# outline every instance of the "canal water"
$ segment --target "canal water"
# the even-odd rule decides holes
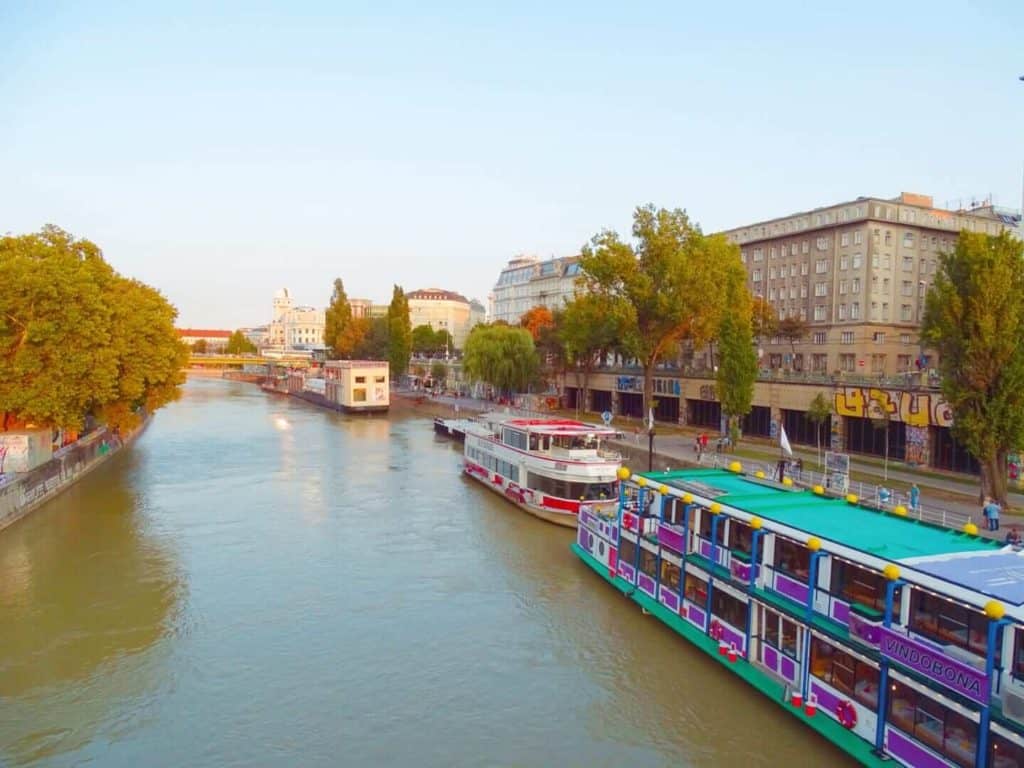
[[[139,441],[29,518],[0,534],[0,766],[730,766],[847,765],[845,757],[623,598],[570,554],[571,532],[534,520],[459,474],[457,447],[437,439],[423,418],[358,418],[341,416],[240,383],[193,378],[180,401],[162,411]]]

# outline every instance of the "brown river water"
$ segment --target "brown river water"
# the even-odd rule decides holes
[[[161,411],[139,441],[46,506],[0,534],[0,766],[759,766],[850,765],[846,757],[613,590],[571,554],[572,532],[533,519],[459,473],[459,447],[434,437],[429,420],[395,414],[390,419],[341,416],[237,382],[191,378],[180,401]]]

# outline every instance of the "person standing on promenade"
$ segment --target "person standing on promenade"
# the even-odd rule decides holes
[[[920,505],[920,490],[916,483],[913,483],[910,490],[910,506],[913,511],[919,511]]]

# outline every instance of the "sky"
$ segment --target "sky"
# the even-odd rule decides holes
[[[892,197],[906,190],[933,195],[937,204],[992,195],[997,204],[1020,207],[1024,150],[1024,7],[1020,0],[903,2],[559,3],[244,2],[97,3],[0,3],[0,233],[27,234],[50,222],[98,244],[117,270],[159,288],[180,310],[179,326],[232,328],[269,322],[273,291],[286,286],[298,303],[326,306],[334,277],[341,277],[349,295],[386,303],[396,282],[407,290],[438,286],[484,301],[507,261],[517,255],[570,256],[603,228],[628,233],[634,207],[647,203],[684,209],[709,232],[866,195]]]

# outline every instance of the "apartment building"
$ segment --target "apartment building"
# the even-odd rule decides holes
[[[867,197],[728,230],[723,234],[740,246],[751,293],[768,301],[780,318],[795,317],[808,321],[809,335],[795,344],[778,337],[761,340],[761,367],[823,373],[841,372],[888,376],[934,367],[934,358],[920,345],[919,332],[927,292],[939,268],[939,254],[953,248],[960,230],[997,234],[1004,230],[1015,231],[1020,220],[988,206],[967,210],[936,209],[930,196],[905,193],[894,199]]]
[[[503,321],[516,326],[527,311],[537,306],[545,306],[552,310],[560,308],[576,294],[576,280],[579,274],[578,257],[554,258],[542,261],[536,257],[521,256],[512,259],[500,274],[490,298],[491,302],[490,321]]]

